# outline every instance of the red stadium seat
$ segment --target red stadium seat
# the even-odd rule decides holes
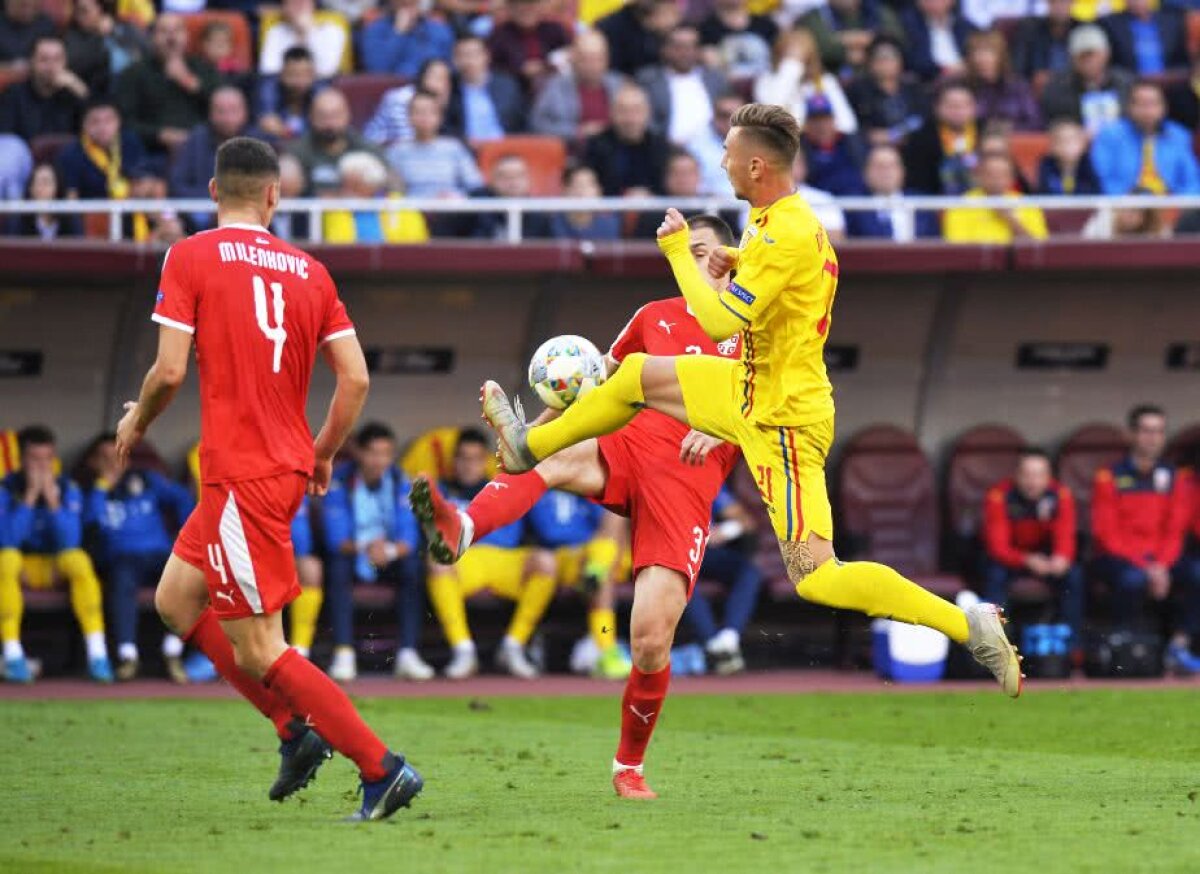
[[[1071,490],[1076,499],[1080,530],[1088,530],[1090,526],[1090,500],[1095,473],[1100,468],[1118,461],[1127,452],[1128,444],[1125,432],[1116,426],[1100,423],[1079,427],[1060,447],[1057,467],[1059,480]]]
[[[228,24],[232,31],[233,55],[239,70],[249,71],[255,69],[254,54],[249,25],[245,16],[241,13],[229,11],[203,11],[184,16],[188,35],[188,53],[194,55],[200,52],[203,30],[208,24],[218,21]]]
[[[862,544],[856,557],[885,563],[908,575],[916,577],[925,585],[942,594],[952,594],[963,587],[960,578],[938,574],[938,501],[932,466],[911,434],[895,426],[881,425],[867,428],[853,437],[844,450],[837,478],[842,513],[840,520],[851,538]]]
[[[17,432],[12,429],[0,430],[0,479],[19,468],[20,462],[20,455],[17,440]]]
[[[1187,12],[1186,24],[1188,53],[1190,57],[1194,58],[1200,55],[1200,10],[1192,10]]]
[[[384,94],[388,91],[406,84],[407,79],[389,74],[363,73],[339,76],[334,81],[334,85],[344,93],[350,106],[352,123],[356,128],[361,129],[374,114]]]
[[[1021,175],[1027,180],[1032,183],[1036,182],[1038,175],[1038,167],[1043,156],[1049,151],[1049,136],[1044,132],[1014,132],[1010,138],[1012,157]]]
[[[60,29],[67,26],[71,18],[73,5],[72,0],[42,0],[41,6],[43,11],[51,18]]]
[[[0,93],[10,85],[23,79],[22,74],[12,70],[2,70],[0,73]]]
[[[77,138],[71,134],[44,134],[33,138],[29,144],[30,152],[35,165],[44,163],[55,164],[60,152]]]
[[[946,494],[947,524],[956,537],[975,537],[979,531],[983,502],[988,489],[1013,471],[1019,450],[1025,445],[1024,439],[1014,430],[1004,425],[986,424],[971,429],[959,437],[952,448],[947,471]]]
[[[566,161],[566,147],[562,140],[547,136],[521,135],[506,137],[502,139],[474,144],[480,168],[486,177],[495,161],[502,156],[513,154],[523,157],[529,165],[532,185],[532,194],[536,196],[552,196],[561,193],[561,180]]]

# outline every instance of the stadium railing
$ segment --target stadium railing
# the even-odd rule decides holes
[[[498,198],[447,199],[441,198],[310,198],[283,200],[278,210],[282,213],[308,215],[308,242],[322,243],[322,216],[332,211],[415,211],[431,215],[454,215],[505,214],[507,243],[522,242],[522,218],[528,214],[614,212],[626,214],[663,212],[670,206],[685,212],[740,212],[746,209],[745,202],[711,197],[580,198],[536,197],[512,199]],[[1011,210],[1018,207],[1042,209],[1050,219],[1055,213],[1095,213],[1102,216],[1110,227],[1114,211],[1125,209],[1153,209],[1176,213],[1200,209],[1200,196],[1129,195],[1116,197],[1040,196],[1013,198],[972,198],[937,196],[870,197],[862,196],[836,198],[832,203],[845,212],[884,211],[901,210],[913,217],[919,212],[939,212],[955,208]],[[127,200],[0,201],[0,216],[37,214],[108,215],[108,240],[121,241],[123,215],[169,210],[181,213],[214,214],[216,205],[206,199]]]

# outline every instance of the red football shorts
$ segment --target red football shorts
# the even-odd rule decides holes
[[[219,619],[234,619],[279,612],[300,593],[295,565],[291,535],[291,523],[302,502],[308,478],[302,473],[288,473],[260,479],[203,485],[199,503],[179,533],[173,551],[180,559],[204,571],[212,605]]]
[[[597,501],[611,511],[631,518],[632,562],[634,578],[645,567],[658,566],[676,570],[688,580],[688,598],[692,594],[709,534],[712,506],[729,471],[729,465],[722,453],[711,453],[705,465],[698,467],[685,464],[676,457],[672,460],[664,459],[661,452],[649,452],[635,441],[628,439],[627,432],[620,431],[598,438],[599,451],[608,472],[606,490]]]

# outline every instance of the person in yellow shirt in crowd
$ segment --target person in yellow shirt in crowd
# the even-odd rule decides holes
[[[986,197],[1002,197],[1013,201],[1012,209],[996,209],[965,206],[948,209],[943,218],[943,236],[946,241],[954,243],[973,243],[1007,244],[1019,238],[1046,239],[1048,234],[1045,218],[1040,209],[1020,206],[1021,196],[1015,189],[1015,169],[1011,158],[1003,154],[992,153],[981,157],[975,171],[976,186],[964,194],[964,199],[976,199]]]
[[[323,228],[324,241],[332,244],[369,243],[420,243],[429,240],[429,232],[423,215],[417,211],[392,208],[399,199],[399,195],[388,193],[388,173],[383,161],[365,150],[346,153],[337,163],[341,185],[340,195],[344,197],[380,199],[380,211],[332,211],[325,214]]]

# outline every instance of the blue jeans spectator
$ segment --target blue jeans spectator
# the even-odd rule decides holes
[[[1058,593],[1060,620],[1071,628],[1073,646],[1078,646],[1081,642],[1080,634],[1082,627],[1085,594],[1083,572],[1078,564],[1072,564],[1066,574],[1060,577],[1039,577]],[[1006,606],[1012,582],[1018,577],[1028,575],[1024,571],[1013,569],[993,560],[986,559],[983,566],[984,599],[1001,607]]]
[[[730,587],[726,602],[724,628],[731,629],[740,635],[752,617],[763,581],[762,573],[749,557],[738,549],[721,546],[707,549],[698,577],[716,580]],[[720,633],[710,601],[696,588],[683,616],[703,643],[708,643]]]
[[[395,585],[399,649],[416,648],[419,642],[424,615],[425,570],[419,554],[412,553],[379,570],[377,585]],[[334,555],[328,563],[325,596],[335,647],[353,647],[355,640],[353,628],[353,588],[355,583],[354,568],[355,556]]]
[[[1123,559],[1105,555],[1097,560],[1095,566],[1097,576],[1112,588],[1112,617],[1114,626],[1121,629],[1136,629],[1140,624],[1145,611],[1150,579],[1144,569]],[[1200,556],[1191,551],[1170,569],[1171,589],[1167,600],[1175,600],[1180,604],[1178,621],[1173,624],[1172,631],[1184,631],[1190,636],[1200,635]]]

